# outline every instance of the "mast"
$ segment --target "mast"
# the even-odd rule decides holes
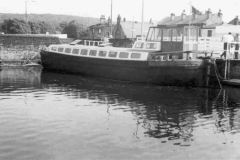
[[[190,3],[190,10],[189,19],[189,23],[188,36],[188,40],[190,43],[190,31],[191,19],[192,9],[191,0]],[[189,43],[189,45],[190,45],[190,44]]]
[[[144,27],[143,22],[144,24],[144,0],[142,0],[142,18],[141,31],[141,39],[143,37]]]
[[[110,30],[110,34],[112,37],[112,0],[111,1],[111,19]]]

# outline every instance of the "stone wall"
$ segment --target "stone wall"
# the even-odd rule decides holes
[[[57,37],[45,35],[0,35],[0,60],[4,61],[15,60],[40,60],[40,55],[39,53],[42,48],[50,45],[51,44],[56,44],[69,43],[73,40],[71,39],[60,39]]]

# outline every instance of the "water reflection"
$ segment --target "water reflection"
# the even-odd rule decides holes
[[[68,75],[48,72],[44,72],[41,78],[41,82],[50,86],[54,86],[56,92],[66,92],[74,98],[82,98],[92,100],[97,100],[97,103],[107,104],[107,110],[108,114],[110,106],[115,110],[120,110],[134,114],[136,118],[136,132],[132,134],[138,138],[138,127],[140,126],[145,129],[144,134],[156,138],[167,138],[168,140],[181,139],[185,141],[190,141],[194,139],[191,139],[195,127],[207,125],[210,118],[210,123],[213,123],[217,129],[217,132],[230,132],[232,133],[239,132],[239,104],[240,100],[236,96],[240,94],[240,90],[231,88],[220,90],[215,90],[200,88],[196,88],[190,89],[174,87],[166,87],[137,84],[116,82],[73,75]],[[125,106],[123,107],[114,107],[115,106]],[[161,141],[164,143],[167,141]]]
[[[189,89],[176,87],[166,87],[120,82],[68,74],[55,73],[44,71],[38,68],[4,68],[0,73],[0,106],[1,110],[0,119],[0,129],[4,131],[0,135],[0,143],[3,144],[0,148],[0,158],[6,159],[5,152],[1,151],[10,147],[12,156],[10,159],[21,159],[18,152],[16,153],[15,148],[22,147],[30,153],[26,154],[32,159],[36,159],[35,150],[41,150],[42,154],[46,155],[45,159],[55,159],[51,156],[59,155],[65,157],[62,159],[71,159],[69,155],[64,155],[66,146],[72,151],[68,154],[78,155],[76,159],[80,156],[86,159],[104,159],[105,156],[111,159],[122,159],[122,157],[128,157],[128,159],[159,159],[160,157],[164,159],[174,159],[173,151],[179,150],[178,155],[180,159],[194,159],[188,155],[195,153],[200,155],[202,151],[207,158],[214,158],[213,152],[208,149],[216,147],[223,149],[218,153],[226,159],[232,158],[227,152],[239,156],[235,150],[240,143],[238,136],[240,129],[239,121],[240,119],[240,98],[239,100],[240,89],[232,88],[225,88],[221,90],[215,90],[203,88],[193,88]],[[223,147],[222,144],[227,144],[229,143],[237,145]],[[29,136],[31,145],[35,147],[29,148],[28,144]],[[79,142],[85,147],[79,148]],[[101,157],[92,157],[89,155],[98,155]],[[182,152],[181,148],[188,147]],[[17,144],[14,139],[18,139]],[[112,153],[122,153],[117,155]],[[188,152],[187,156],[183,153]]]

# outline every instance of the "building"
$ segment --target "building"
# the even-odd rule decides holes
[[[91,39],[99,39],[97,40],[104,38],[104,36],[109,37],[110,37],[111,33],[111,21],[110,16],[106,22],[106,20],[104,15],[103,14],[100,18],[100,23],[88,27],[88,38]]]
[[[232,20],[227,24],[237,25],[240,25],[240,21],[238,16],[237,16]]]
[[[184,10],[180,16],[175,16],[175,14],[171,13],[170,17],[167,17],[158,22],[158,26],[162,27],[181,26],[188,26],[190,25],[199,27],[199,36],[210,37],[214,36],[216,26],[223,25],[221,9],[219,12],[215,14],[214,15],[210,9],[207,10],[205,14],[198,14],[194,13],[191,15],[186,15]]]
[[[136,39],[137,37],[141,37],[142,28],[142,24],[141,22],[133,21],[126,21],[125,17],[122,22],[121,20],[121,16],[119,14],[117,18],[117,23],[113,28],[113,32],[112,34],[114,39]],[[143,25],[143,36],[146,37],[148,32],[149,27],[154,25],[153,24],[150,20],[148,23],[144,22]]]

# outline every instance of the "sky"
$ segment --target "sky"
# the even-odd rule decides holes
[[[25,13],[25,9],[27,5],[27,12],[30,13],[42,14],[46,13],[57,14],[62,14],[75,15],[79,16],[100,18],[101,15],[105,15],[107,19],[111,14],[111,0],[0,0],[0,13]],[[223,16],[223,21],[228,22],[235,18],[238,15],[240,15],[240,1],[234,0],[190,0],[144,0],[144,21],[148,21],[151,19],[157,22],[173,13],[177,16],[177,15],[181,15],[182,11],[185,10],[187,14],[190,14],[190,4],[203,13],[210,8],[213,13],[217,13],[221,9]],[[112,11],[113,21],[116,21],[118,14],[120,14],[122,18],[126,18],[126,20],[133,21],[141,21],[142,17],[142,0],[112,0]]]

